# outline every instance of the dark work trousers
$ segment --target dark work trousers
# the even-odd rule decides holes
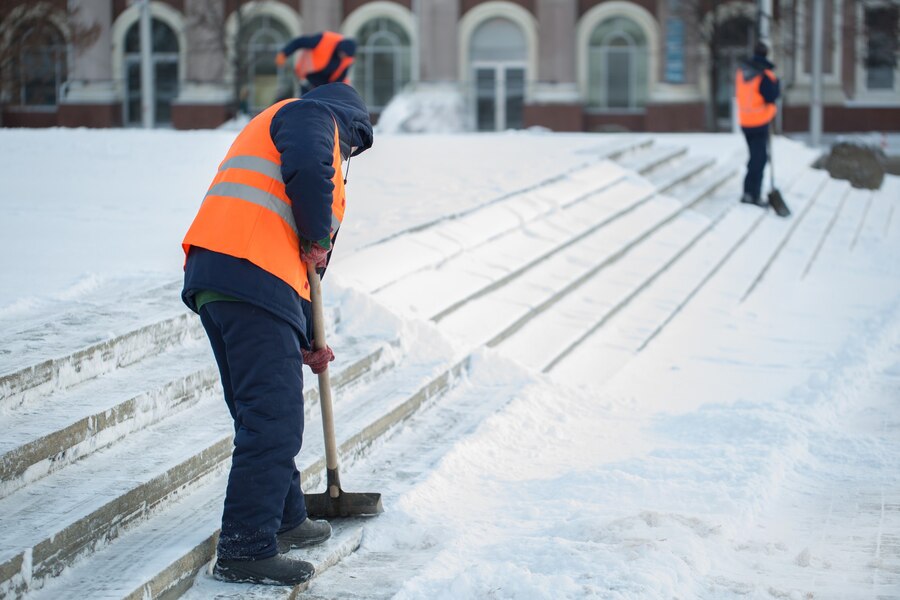
[[[295,527],[306,519],[306,508],[294,459],[300,450],[303,430],[302,363],[299,334],[290,324],[263,309],[244,302],[214,301],[203,305],[200,311],[201,321],[208,335],[219,369],[226,403],[234,421],[235,435],[231,469],[227,487],[218,550],[219,557],[225,559],[262,559],[277,554],[276,533]]]
[[[742,128],[748,145],[750,157],[747,166],[747,172],[744,181],[744,193],[749,195],[755,200],[760,199],[764,169],[768,159],[768,143],[769,129],[767,125],[760,127]]]

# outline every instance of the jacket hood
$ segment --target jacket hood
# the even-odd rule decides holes
[[[323,104],[333,115],[337,123],[342,150],[346,149],[347,154],[352,147],[358,148],[352,156],[360,154],[372,146],[373,142],[373,132],[367,107],[362,99],[353,87],[345,83],[335,82],[317,87],[303,95],[302,100],[307,101],[313,101]]]

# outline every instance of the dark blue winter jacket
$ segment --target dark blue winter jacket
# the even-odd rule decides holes
[[[366,106],[356,91],[347,84],[331,83],[312,90],[303,99],[288,103],[274,115],[270,128],[271,139],[281,154],[282,174],[287,194],[291,198],[299,232],[303,239],[314,241],[329,237],[331,221],[334,122],[338,127],[341,153],[345,158],[363,152],[373,144],[373,134]],[[309,305],[289,284],[246,260],[193,246],[186,260],[182,299],[191,310],[198,311],[193,298],[197,292],[205,290],[218,292],[264,308],[293,325],[305,339],[305,347],[309,347]]]

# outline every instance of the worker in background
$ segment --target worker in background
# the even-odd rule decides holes
[[[301,95],[323,84],[338,82],[349,83],[349,71],[353,63],[356,50],[356,41],[335,32],[326,31],[316,34],[297,37],[287,44],[276,56],[276,65],[281,68],[290,56],[299,50],[300,52],[294,64],[295,72],[301,87]]]
[[[735,79],[735,94],[738,108],[740,124],[747,142],[750,156],[748,162],[741,202],[754,204],[763,207],[767,206],[766,201],[760,197],[764,169],[768,159],[768,150],[770,125],[778,112],[775,102],[780,95],[780,83],[774,72],[775,66],[767,58],[768,48],[762,41],[755,44],[753,56],[742,64],[737,71]]]

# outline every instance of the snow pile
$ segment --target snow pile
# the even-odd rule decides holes
[[[451,84],[432,84],[408,89],[394,97],[381,114],[378,121],[377,130],[384,133],[445,133],[462,132],[468,130],[465,102],[463,95],[458,86]]]

